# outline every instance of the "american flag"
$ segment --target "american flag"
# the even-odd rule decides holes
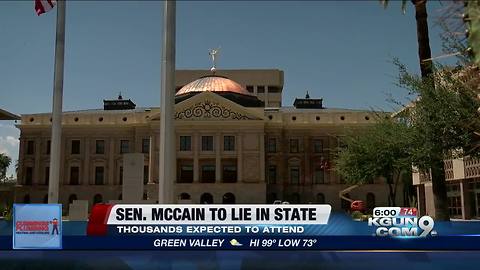
[[[35,0],[35,11],[38,16],[49,11],[55,6],[56,2],[55,0]]]

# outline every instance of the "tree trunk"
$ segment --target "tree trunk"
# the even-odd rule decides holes
[[[395,192],[393,176],[388,176],[387,178],[387,182],[389,189],[389,206],[395,207],[396,205],[395,199],[396,195]]]
[[[432,62],[431,57],[431,51],[429,41],[429,37],[428,24],[427,17],[426,0],[412,0],[412,2],[415,7],[415,12],[417,31],[418,53],[419,57],[420,67],[422,78],[426,78],[430,76],[433,72]]]
[[[446,186],[444,166],[444,162],[440,159],[433,162],[431,177],[432,179],[432,187],[434,200],[435,214],[435,220],[449,221],[450,219],[449,211],[448,206],[448,199],[447,195]]]
[[[426,0],[411,0],[415,8],[415,13],[417,29],[418,52],[420,64],[421,75],[425,82],[430,83],[433,89],[435,87],[433,78],[429,78],[433,73],[433,66],[431,58],[431,52],[429,43],[429,39],[427,15]],[[449,220],[448,201],[446,190],[445,175],[443,163],[443,160],[436,160],[431,164],[432,175],[431,173],[432,181],[432,187],[434,195],[434,204],[436,212],[436,220]]]

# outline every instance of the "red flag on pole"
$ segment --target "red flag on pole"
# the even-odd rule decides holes
[[[56,2],[55,0],[35,0],[35,11],[38,16],[49,11],[55,6]]]

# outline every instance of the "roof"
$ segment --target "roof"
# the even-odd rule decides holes
[[[252,96],[252,94],[236,82],[225,77],[221,76],[213,75],[205,76],[194,81],[189,83],[180,89],[175,95],[178,96],[195,92],[202,92],[206,91],[215,92],[228,92],[240,94],[248,96]]]
[[[2,109],[0,109],[0,120],[19,120],[20,118],[20,116],[14,114]]]

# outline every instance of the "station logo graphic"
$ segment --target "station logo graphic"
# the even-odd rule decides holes
[[[62,206],[59,204],[14,204],[13,245],[13,249],[62,249],[62,227],[61,220]]]
[[[385,207],[376,207],[373,212],[373,217],[368,218],[368,226],[376,227],[375,234],[377,236],[404,237],[419,237],[434,236],[438,234],[434,229],[434,220],[429,216],[417,217],[417,208]]]

